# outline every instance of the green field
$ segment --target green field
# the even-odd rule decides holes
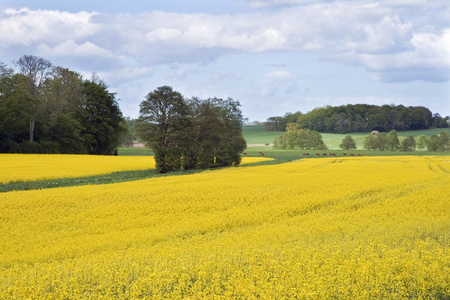
[[[275,138],[284,132],[271,132],[265,131],[263,125],[257,125],[253,126],[247,125],[243,127],[243,133],[248,145],[257,144],[272,144]],[[341,144],[342,140],[347,134],[340,134],[322,133],[322,137],[324,142],[328,148],[333,150],[340,149],[339,146]],[[434,134],[438,134],[443,131],[450,133],[450,128],[438,129],[434,129],[414,131],[397,131],[399,137],[406,137],[412,135],[415,137],[422,135],[430,136]],[[356,142],[357,149],[363,149],[364,137],[369,133],[349,133]],[[272,147],[265,147],[267,148],[262,148],[263,150],[267,150]]]

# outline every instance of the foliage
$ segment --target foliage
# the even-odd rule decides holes
[[[416,148],[416,142],[413,136],[411,135],[409,135],[409,136],[402,140],[400,144],[399,149],[402,151],[414,151]]]
[[[322,150],[326,150],[327,148],[323,141],[320,133],[316,131],[307,129],[298,129],[298,124],[294,123],[289,123],[286,128],[287,132],[282,135],[278,136],[274,141],[274,149],[293,149],[297,148],[301,149]]]
[[[441,132],[441,133],[437,135],[437,134],[431,136],[428,141],[427,146],[428,151],[446,151],[450,150],[450,138],[448,133],[444,131]]]
[[[126,125],[125,128],[126,128],[126,132],[122,135],[120,141],[120,145],[123,147],[130,147],[134,144],[133,143],[137,138],[137,136],[135,132],[135,125],[137,120],[135,119],[131,119],[130,117],[126,117],[125,120]]]
[[[126,132],[125,121],[115,98],[115,94],[109,93],[104,82],[94,78],[91,80],[87,80],[83,82],[84,92],[84,111],[82,117],[82,122],[83,128],[82,133],[84,137],[85,145],[87,147],[89,154],[106,155],[113,155],[120,142],[121,135]]]
[[[386,146],[387,150],[394,151],[398,150],[400,145],[400,141],[398,137],[397,132],[394,130],[392,130],[387,134],[386,139]]]
[[[17,74],[4,64],[0,64],[0,153],[56,153],[79,154],[89,153],[94,154],[114,154],[119,143],[121,137],[126,131],[126,124],[120,111],[114,94],[108,92],[106,85],[96,77],[91,80],[84,80],[80,74],[65,68],[53,66],[48,60],[30,55],[24,55],[15,63],[19,70]]]
[[[0,298],[5,299],[95,299],[99,298],[116,299],[177,299],[186,298],[235,299],[363,299],[401,299],[405,298],[444,299],[449,295],[450,258],[448,233],[450,229],[449,157],[375,157],[308,159],[280,165],[225,169],[182,176],[169,176],[115,184],[3,193],[0,205],[1,233],[0,246]]]
[[[341,145],[340,143],[340,148],[343,150],[350,150],[357,149],[355,142],[351,136],[352,135],[347,135],[342,141]]]
[[[265,130],[268,131],[284,131],[285,129],[285,123],[283,117],[279,116],[274,116],[276,117],[269,117],[265,123],[264,121]]]
[[[426,148],[428,143],[429,139],[426,135],[419,135],[417,138],[417,142],[416,144],[418,149],[422,150],[422,149]]]
[[[190,109],[180,93],[167,86],[162,86],[147,95],[145,100],[140,105],[140,114],[137,125],[137,130],[140,137],[155,153],[156,167],[157,171],[164,173],[173,170],[181,169],[182,163],[182,159],[185,149],[188,144],[190,139],[191,115]]]
[[[158,172],[164,173],[181,169],[188,169],[218,167],[239,164],[241,159],[240,154],[246,147],[246,143],[242,135],[242,127],[244,119],[239,108],[239,102],[230,98],[226,100],[215,98],[205,100],[193,99],[186,101],[180,93],[167,86],[162,86],[148,94],[146,99],[141,104],[140,116],[136,126],[139,136],[154,152]]]
[[[50,74],[52,66],[51,62],[43,58],[31,55],[24,55],[15,62],[15,65],[19,68],[20,72],[23,76],[24,83],[23,87],[24,87],[26,96],[19,100],[26,102],[27,112],[27,118],[29,122],[29,132],[28,134],[30,143],[34,141],[35,129],[36,121],[40,118],[45,108],[45,100],[42,96],[42,89]]]
[[[406,107],[402,105],[388,105],[380,106],[364,104],[350,104],[339,106],[330,106],[318,108],[304,114],[300,112],[293,114],[288,113],[283,117],[270,117],[265,124],[267,130],[280,130],[286,127],[289,122],[294,122],[299,124],[300,128],[314,130],[324,133],[335,133],[370,132],[374,130],[383,131],[395,130],[399,131],[428,129],[434,127],[448,127],[447,121],[449,117],[442,118],[439,114],[433,114],[428,108],[422,107]]]
[[[364,148],[368,150],[374,150],[383,151],[387,148],[387,144],[388,136],[386,133],[382,132],[375,135],[371,134],[367,136],[366,137],[364,141]]]

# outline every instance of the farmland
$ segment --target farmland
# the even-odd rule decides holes
[[[243,133],[246,140],[249,145],[262,144],[272,144],[275,138],[285,132],[273,131],[265,131],[263,125],[248,125],[243,127]],[[342,141],[347,134],[343,134],[321,133],[324,142],[329,149],[340,149],[339,146]],[[438,129],[421,130],[411,131],[399,131],[398,134],[399,137],[407,137],[408,135],[412,135],[416,137],[420,135],[425,135],[429,137],[434,134],[439,134],[440,132],[445,131],[450,134],[450,128],[440,128]],[[363,149],[364,141],[364,137],[370,133],[364,132],[362,133],[352,133],[350,134],[355,141],[356,145],[359,150]],[[266,149],[272,148],[266,146]]]
[[[275,299],[284,298],[317,299],[417,298],[446,299],[450,294],[450,156],[351,157],[333,157],[298,160],[281,164],[261,165],[213,170],[183,175],[158,177],[119,183],[0,193],[0,252],[0,299],[44,298],[48,299],[103,298],[208,298]]]

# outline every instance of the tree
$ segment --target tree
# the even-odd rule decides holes
[[[407,138],[403,139],[399,147],[401,151],[415,151],[416,146],[416,142],[413,136],[411,135],[410,134]]]
[[[268,131],[282,131],[284,130],[283,125],[284,127],[284,122],[283,117],[279,116],[274,116],[276,117],[272,117],[268,118],[266,122],[264,122],[265,130]]]
[[[23,85],[24,81],[20,79],[24,76],[22,75],[15,75],[13,70],[2,63],[0,63],[0,152],[20,152],[20,143],[29,139],[28,132],[29,126],[25,103],[19,100],[25,95],[25,89]]]
[[[438,150],[442,151],[446,151],[450,150],[450,138],[449,134],[445,131],[442,131],[439,135],[439,148]]]
[[[384,151],[386,147],[387,138],[387,134],[383,132],[376,135],[376,142],[377,150],[382,151]]]
[[[368,150],[376,150],[378,148],[377,143],[377,137],[375,135],[369,134],[371,135],[366,136],[364,140],[364,145],[363,147]]]
[[[149,93],[146,98],[140,105],[140,114],[136,128],[140,137],[155,153],[156,166],[157,172],[164,173],[182,168],[182,157],[187,148],[189,135],[189,130],[191,130],[191,123],[189,107],[181,94],[175,91],[170,86],[162,86]]]
[[[134,131],[135,120],[133,120],[129,117],[127,117],[125,118],[126,128],[126,132],[121,136],[120,145],[124,146],[129,147],[133,145],[133,142],[136,138]]]
[[[41,121],[47,125],[48,132],[45,137],[45,139],[55,143],[55,151],[59,153],[87,153],[87,149],[84,145],[84,140],[82,134],[83,129],[82,118],[85,108],[90,107],[84,105],[84,92],[82,76],[76,72],[60,67],[54,67],[52,74],[52,78],[48,79],[43,89],[43,97],[45,100],[45,109],[46,113],[44,117]]]
[[[320,133],[314,130],[304,129],[297,129],[298,125],[294,123],[289,123],[286,128],[287,132],[282,135],[277,137],[274,141],[274,148],[279,149],[292,149],[297,148],[301,149],[322,150],[326,150],[327,148],[323,141]]]
[[[386,148],[391,151],[395,151],[399,149],[400,143],[397,133],[395,130],[392,130],[387,134],[386,139]]]
[[[83,127],[82,133],[84,136],[84,144],[90,154],[103,155],[110,155],[115,154],[116,150],[120,143],[121,136],[126,130],[125,121],[120,110],[114,94],[109,92],[105,83],[94,76],[91,80],[87,80],[83,82],[84,104],[83,102],[84,109],[81,123]]]
[[[421,150],[427,147],[427,146],[429,139],[426,135],[420,135],[417,137],[417,141],[416,144],[417,148]]]
[[[210,100],[217,107],[218,107],[220,118],[225,126],[224,127],[223,137],[219,143],[217,151],[215,151],[216,163],[217,166],[223,166],[236,165],[240,164],[241,160],[240,154],[244,151],[247,146],[246,142],[242,134],[242,126],[244,123],[244,118],[240,109],[240,103],[232,98],[228,98],[225,100],[214,98]]]
[[[201,100],[194,98],[187,102],[181,94],[166,86],[162,86],[148,94],[146,98],[141,104],[140,116],[136,125],[139,136],[145,141],[147,146],[154,149],[157,171],[161,173],[181,169],[204,168],[226,166],[240,163],[241,159],[240,153],[246,148],[246,143],[242,135],[242,127],[244,119],[239,108],[239,102],[229,98],[225,100],[217,98],[211,98],[207,100]]]
[[[438,135],[436,133],[429,138],[427,145],[427,150],[433,152],[438,151],[440,147],[440,139]]]
[[[443,131],[439,134],[436,134],[431,136],[427,144],[427,147],[428,151],[446,151],[450,150],[450,138],[447,132]]]
[[[25,76],[26,81],[25,86],[26,91],[28,92],[26,98],[22,99],[29,102],[28,118],[29,120],[29,141],[34,142],[35,127],[36,121],[38,119],[43,107],[43,100],[41,96],[41,90],[44,83],[48,78],[50,74],[52,65],[51,62],[43,58],[31,55],[24,55],[15,62],[16,65],[19,69],[21,74]]]
[[[355,149],[357,148],[355,142],[351,136],[349,135],[347,135],[342,141],[342,142],[339,147],[343,150],[350,150]]]

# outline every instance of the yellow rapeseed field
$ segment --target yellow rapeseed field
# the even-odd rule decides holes
[[[223,169],[188,175],[163,177],[122,183],[2,193],[0,200],[0,299],[181,299],[426,299],[448,299],[450,293],[450,157],[412,157],[366,157],[306,159],[285,164]]]
[[[0,183],[21,182],[63,178],[72,178],[97,175],[106,174],[122,171],[143,170],[155,168],[155,161],[153,157],[147,156],[105,156],[83,155],[65,155],[59,154],[55,155],[29,154],[0,154],[0,164],[1,168],[0,177]],[[271,158],[259,157],[243,157],[242,164],[271,160]]]
[[[42,154],[0,154],[0,164],[1,168],[0,177],[0,183],[7,183],[21,181],[31,181],[61,178],[72,178],[105,174],[122,171],[142,170],[155,168],[155,162],[153,157],[145,156],[104,156],[84,155]]]

